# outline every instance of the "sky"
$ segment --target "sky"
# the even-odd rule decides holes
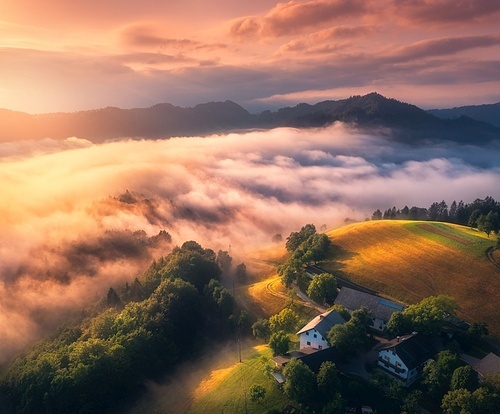
[[[325,99],[341,99],[374,91],[427,109],[500,102],[500,2],[492,0],[308,0],[281,2],[266,0],[189,0],[179,1],[86,0],[3,0],[0,4],[0,107],[32,113],[65,112],[114,106],[123,108],[146,107],[162,102],[191,107],[202,102],[232,100],[254,112],[302,102],[314,103]]]

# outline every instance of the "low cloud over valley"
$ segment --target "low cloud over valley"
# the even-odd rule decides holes
[[[306,223],[331,228],[342,224],[345,218],[364,220],[376,209],[417,205],[427,207],[434,201],[471,200],[489,195],[500,199],[500,145],[494,143],[487,149],[448,143],[422,147],[412,147],[387,140],[388,131],[380,131],[371,135],[337,123],[327,129],[305,130],[287,128],[200,138],[174,138],[167,140],[123,140],[96,145],[81,139],[8,142],[0,144],[0,184],[2,191],[0,206],[1,239],[0,248],[0,363],[16,351],[106,294],[107,288],[129,282],[145,270],[151,260],[186,240],[193,239],[215,250],[232,248],[233,255],[243,258],[248,250],[269,243],[275,233],[286,235]]]

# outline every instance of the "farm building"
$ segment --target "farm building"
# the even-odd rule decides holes
[[[317,316],[301,329],[297,333],[300,339],[300,349],[310,347],[319,350],[327,348],[330,346],[327,340],[327,334],[335,325],[342,324],[346,322],[338,312],[334,311],[328,311]]]
[[[379,349],[378,361],[377,364],[382,368],[404,382],[406,386],[411,385],[419,376],[424,365],[436,354],[436,350],[428,342],[424,337],[416,333],[399,337],[392,340]]]
[[[371,311],[373,317],[371,327],[377,330],[384,331],[390,318],[393,313],[404,309],[404,306],[400,304],[378,296],[345,287],[343,287],[340,291],[334,303],[345,307],[350,312],[365,307]]]

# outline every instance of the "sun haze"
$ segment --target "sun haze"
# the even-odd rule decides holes
[[[231,99],[254,111],[273,105],[337,98],[374,91],[429,108],[493,102],[500,100],[500,34],[498,27],[500,3],[492,1],[473,1],[431,0],[415,2],[388,0],[373,2],[346,0],[311,0],[280,2],[265,0],[247,2],[187,0],[183,2],[42,0],[38,2],[20,0],[3,2],[0,6],[0,107],[33,113],[90,109],[109,106],[142,107],[164,102],[187,106],[207,101]]]

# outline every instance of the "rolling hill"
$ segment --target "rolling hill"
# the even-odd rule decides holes
[[[492,334],[498,339],[500,335],[500,326],[498,297],[500,292],[500,269],[492,264],[485,256],[485,250],[496,242],[494,237],[488,238],[484,234],[462,226],[435,222],[391,221],[384,220],[352,224],[327,232],[333,243],[329,257],[321,266],[329,271],[346,276],[357,282],[386,295],[407,303],[414,303],[427,296],[442,294],[448,294],[455,298],[460,307],[459,316],[471,322],[486,321]]]

